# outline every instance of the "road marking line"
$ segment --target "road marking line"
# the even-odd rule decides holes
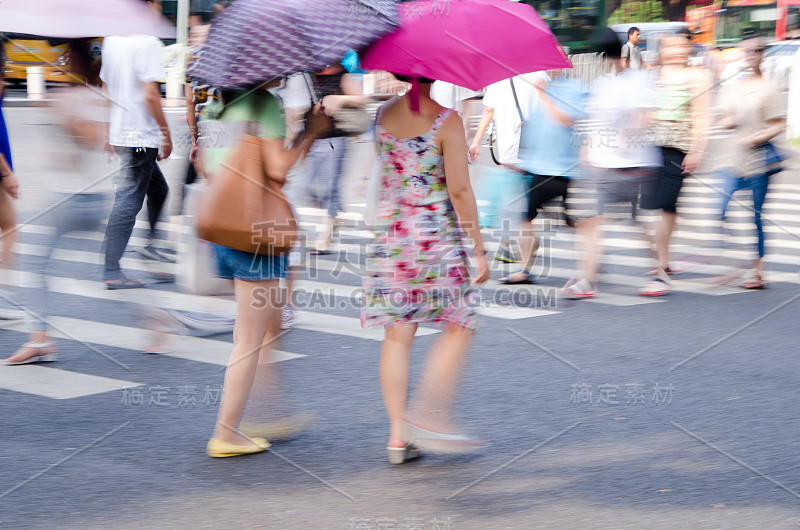
[[[7,366],[0,364],[0,388],[7,390],[35,395],[53,399],[70,399],[144,385],[140,383],[86,374],[37,365]]]

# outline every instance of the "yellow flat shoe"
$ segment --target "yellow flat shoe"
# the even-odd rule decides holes
[[[314,413],[305,411],[276,422],[264,423],[241,422],[239,428],[240,432],[248,436],[265,438],[271,440],[287,440],[292,438],[308,429],[313,423],[316,417]]]
[[[270,447],[270,443],[265,439],[261,438],[250,438],[252,444],[244,446],[231,444],[222,440],[215,438],[211,438],[208,442],[206,449],[208,456],[215,458],[229,457],[257,453],[262,452]]]

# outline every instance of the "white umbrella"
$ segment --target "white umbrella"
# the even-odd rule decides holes
[[[139,34],[150,35],[161,38],[175,38],[176,32],[175,28],[171,23],[140,0],[0,0],[0,32],[27,34],[41,36],[67,38],[102,37],[114,35],[130,35]]]

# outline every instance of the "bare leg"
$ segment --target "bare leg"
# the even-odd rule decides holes
[[[327,219],[325,227],[318,237],[315,246],[317,251],[326,251],[330,250],[330,248],[336,221],[332,216]]]
[[[667,270],[669,263],[669,245],[677,220],[677,214],[669,212],[662,212],[662,217],[661,222],[656,230],[655,237],[656,246],[658,257],[658,267]]]
[[[600,231],[603,221],[602,216],[595,216],[593,217],[580,219],[577,223],[577,228],[584,251],[578,266],[578,270],[579,276],[594,284],[597,280],[599,263],[599,260],[602,254],[602,244]]]
[[[274,362],[274,352],[276,339],[280,331],[280,320],[273,317],[267,322],[267,331],[264,342],[258,356],[258,363],[244,414],[245,419],[258,423],[264,423],[285,418],[289,415],[281,374],[281,367]]]
[[[473,334],[470,330],[450,323],[447,329],[433,345],[426,360],[413,409],[414,422],[424,428],[438,432],[458,432],[453,423],[452,412],[456,384],[468,350],[468,346]]]
[[[536,238],[531,219],[526,219],[520,227],[520,236],[519,243],[522,260],[522,270],[530,273],[536,258],[535,254],[539,247],[539,239]],[[505,280],[514,281],[524,281],[526,276],[524,272],[515,272],[504,278],[501,278],[501,281]]]
[[[381,349],[380,372],[380,378],[384,400],[390,424],[390,433],[388,447],[404,447],[408,441],[404,439],[404,429],[402,423],[406,418],[406,408],[409,378],[410,353],[417,327],[417,324],[395,324],[386,328],[386,335]]]
[[[4,190],[0,190],[0,231],[2,231],[2,241],[0,253],[0,259],[2,259],[2,265],[4,269],[10,269],[12,264],[12,249],[17,236],[16,231],[16,216],[11,196]]]
[[[213,436],[229,443],[241,445],[249,445],[249,441],[236,431],[259,363],[268,359],[268,354],[263,353],[275,347],[274,341],[280,318],[280,300],[278,279],[254,282],[234,280],[237,306],[236,322],[234,332],[234,345],[225,375],[222,400]],[[266,297],[267,303],[253,304],[254,300],[263,301]]]

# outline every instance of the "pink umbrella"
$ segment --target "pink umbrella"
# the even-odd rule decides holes
[[[426,77],[477,90],[504,79],[529,72],[572,67],[555,36],[530,6],[506,0],[416,0],[399,5],[401,27],[373,44],[362,57],[362,66],[367,69],[384,70],[411,77]]]
[[[147,34],[161,38],[174,38],[176,33],[175,28],[163,17],[139,0],[0,0],[0,32],[19,33],[41,36],[67,38],[101,37],[115,35]]]

